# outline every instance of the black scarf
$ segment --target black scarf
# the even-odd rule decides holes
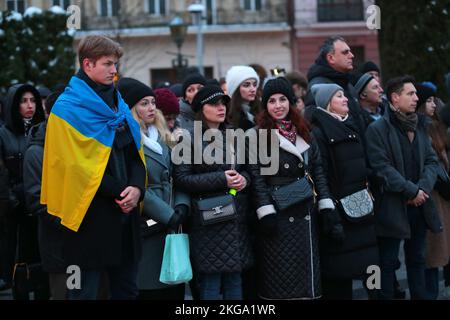
[[[102,99],[109,107],[115,111],[117,110],[117,97],[116,90],[113,84],[109,85],[98,84],[91,79],[89,77],[84,71],[80,68],[76,76],[86,82]]]
[[[318,57],[315,62],[311,67],[307,75],[309,81],[316,77],[324,77],[331,80],[334,83],[340,85],[345,91],[347,87],[350,80],[350,73],[345,73],[334,70],[327,62],[323,57]]]

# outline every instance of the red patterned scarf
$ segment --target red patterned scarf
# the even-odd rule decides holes
[[[288,120],[277,120],[276,123],[276,127],[279,131],[280,134],[287,139],[292,143],[295,145],[296,141],[297,132],[296,128],[292,123],[292,121]]]

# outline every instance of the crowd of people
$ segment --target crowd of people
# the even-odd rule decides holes
[[[154,89],[131,77],[122,77],[116,82],[117,65],[124,53],[120,45],[107,37],[94,35],[83,38],[78,47],[79,70],[68,83],[52,91],[27,84],[12,85],[1,104],[0,145],[0,289],[12,289],[13,299],[28,300],[32,291],[35,299],[74,300],[116,299],[181,300],[185,298],[185,284],[170,285],[159,282],[166,236],[182,228],[188,234],[193,278],[188,284],[194,300],[317,299],[353,299],[353,280],[360,280],[370,299],[404,299],[406,294],[395,275],[400,266],[399,251],[403,243],[410,299],[434,300],[439,296],[440,267],[443,271],[446,286],[450,286],[450,152],[450,104],[439,99],[436,87],[429,81],[420,82],[408,75],[400,75],[382,84],[380,68],[370,60],[354,70],[352,51],[344,38],[337,36],[326,39],[306,77],[296,72],[269,77],[254,66],[240,65],[232,66],[221,81],[206,78],[198,72],[189,73],[180,84],[165,83]],[[81,269],[81,286],[72,288],[67,285],[69,265]],[[279,170],[268,175],[266,170],[273,165],[260,157],[251,162],[249,153],[252,148],[269,156]],[[242,149],[226,138],[229,130],[245,133],[246,141]],[[380,271],[379,286],[370,285],[370,266],[378,266]],[[182,162],[174,161],[176,148],[184,144]],[[197,154],[209,154],[214,161],[203,157],[198,161]],[[450,76],[449,72],[445,77],[450,97]]]

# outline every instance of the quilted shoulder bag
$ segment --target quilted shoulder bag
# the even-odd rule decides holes
[[[359,191],[340,199],[340,203],[346,216],[351,220],[358,220],[366,217],[370,215],[373,215],[374,209],[372,196],[367,189],[364,189]]]
[[[233,196],[229,194],[224,194],[211,197],[202,198],[195,200],[194,204],[197,212],[199,214],[202,225],[209,225],[219,223],[226,221],[233,220],[237,218],[238,214],[236,210],[235,201]]]
[[[314,195],[313,189],[308,179],[308,176],[304,176],[289,184],[282,186],[276,186],[272,192],[271,195],[278,210],[284,210],[296,204],[307,200],[313,197]]]
[[[283,178],[279,178],[275,177],[271,179],[276,186],[271,193],[271,196],[277,209],[281,211],[286,209],[294,205],[302,202],[314,197],[315,193],[313,187],[313,182],[306,169],[305,170],[305,174],[303,178],[298,178],[292,182],[293,178],[284,178],[284,179],[288,179],[290,183],[282,186],[278,186],[276,181]],[[308,152],[305,152],[303,155],[305,167],[306,168],[308,164]]]

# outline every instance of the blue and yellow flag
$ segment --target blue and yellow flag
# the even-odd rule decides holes
[[[60,218],[63,225],[74,231],[78,230],[95,195],[101,183],[109,158],[115,136],[115,130],[120,123],[127,122],[142,160],[145,164],[139,124],[134,120],[128,107],[118,92],[118,111],[114,112],[84,81],[74,76],[53,107],[47,125],[44,152],[41,195],[41,203],[47,206],[47,212]]]

